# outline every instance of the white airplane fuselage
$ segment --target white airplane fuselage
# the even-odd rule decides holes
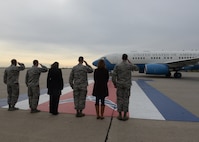
[[[127,53],[129,61],[137,66],[140,73],[153,74],[170,76],[171,75],[170,71],[174,71],[177,72],[173,75],[177,78],[181,78],[181,74],[178,72],[181,70],[195,70],[199,69],[199,51],[156,51],[150,52],[144,51],[146,52],[133,52]],[[122,60],[122,54],[124,53],[113,53],[115,54],[111,54],[101,57],[100,59],[104,59],[108,70],[113,70],[115,65],[121,62]],[[97,65],[99,59],[95,61],[93,63],[94,66],[98,66]]]

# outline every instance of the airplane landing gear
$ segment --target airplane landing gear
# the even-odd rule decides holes
[[[177,72],[175,73],[174,74],[174,78],[181,78],[182,76],[182,74],[178,72]]]
[[[166,77],[169,78],[171,77],[171,73],[170,71],[167,75],[166,73]]]

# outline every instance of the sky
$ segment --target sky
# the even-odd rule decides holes
[[[127,53],[133,51],[145,51],[170,50],[174,51],[183,50],[199,50],[199,0],[0,0],[0,67],[10,66],[10,60],[14,58],[23,63],[28,67],[32,66],[32,62],[35,58],[41,63],[49,67],[53,62],[58,61],[61,67],[71,67],[77,64],[78,56],[83,56],[86,61],[91,65],[93,60],[97,59],[107,54],[114,53]]]

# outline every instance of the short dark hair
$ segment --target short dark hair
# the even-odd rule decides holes
[[[33,63],[33,65],[38,65],[39,61],[38,63],[38,60],[34,60]]]
[[[11,62],[11,64],[16,65],[17,64],[17,60],[16,59],[12,59]]]
[[[123,54],[122,57],[123,60],[127,60],[128,59],[128,55],[127,54]]]
[[[83,62],[84,59],[81,55],[78,60],[79,62]]]

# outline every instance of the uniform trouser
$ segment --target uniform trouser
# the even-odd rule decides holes
[[[128,112],[129,106],[129,102],[130,92],[130,88],[117,88],[117,93],[116,91],[117,97],[117,108],[118,112],[120,112],[125,111],[123,112]]]
[[[86,89],[76,88],[73,90],[74,101],[75,109],[78,110],[83,110],[85,107],[86,98],[87,92],[87,87]]]
[[[8,85],[7,85],[8,99],[9,100],[7,100],[9,105],[14,106],[15,106],[16,102],[17,103],[19,95],[19,85],[17,82],[16,84]]]
[[[29,107],[32,109],[37,109],[38,104],[39,100],[40,93],[40,89],[39,84],[38,86],[34,86],[28,87],[28,91],[29,103]]]
[[[58,112],[58,107],[59,103],[60,95],[55,94],[51,94],[50,97],[50,107],[49,105],[50,109],[50,113],[57,114]]]

